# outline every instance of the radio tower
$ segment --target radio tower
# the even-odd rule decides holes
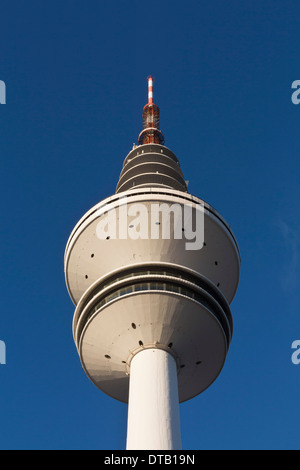
[[[128,404],[127,449],[162,450],[181,449],[179,403],[195,397],[209,387],[220,373],[227,355],[233,332],[232,316],[229,305],[235,294],[239,282],[240,260],[238,246],[229,226],[213,207],[197,197],[189,194],[177,157],[164,144],[164,138],[159,126],[159,107],[153,103],[153,78],[148,76],[148,102],[143,110],[143,129],[137,141],[125,159],[115,194],[103,200],[87,212],[73,229],[66,246],[64,263],[67,288],[76,307],[73,322],[73,335],[83,369],[92,382],[101,390],[113,398]],[[193,246],[191,233],[198,240]]]

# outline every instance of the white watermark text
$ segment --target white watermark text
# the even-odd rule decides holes
[[[6,364],[6,346],[4,341],[0,340],[0,364]]]
[[[0,104],[6,104],[6,85],[4,81],[0,80]]]
[[[291,347],[294,351],[291,356],[291,360],[294,365],[296,365],[300,364],[300,340],[294,340],[292,343]]]

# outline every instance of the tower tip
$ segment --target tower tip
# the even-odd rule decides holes
[[[140,145],[148,143],[156,143],[164,145],[164,138],[162,133],[159,127],[159,107],[153,103],[153,88],[154,78],[151,74],[147,77],[148,83],[148,103],[144,106],[143,113],[143,129],[139,136],[138,141]]]
[[[148,82],[148,104],[153,104],[153,87],[154,79],[150,74],[147,78]]]

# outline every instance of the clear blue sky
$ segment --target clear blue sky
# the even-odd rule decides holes
[[[300,185],[300,107],[291,102],[291,83],[300,78],[300,5],[293,1],[204,1],[200,0],[104,1],[52,1],[13,0],[1,3],[0,56],[0,80],[5,81],[7,89],[6,105],[0,106],[1,206],[1,288],[0,339],[7,344],[7,365],[0,365],[0,449],[125,449],[127,406],[106,396],[91,383],[82,370],[73,341],[71,327],[74,308],[66,290],[63,269],[64,249],[71,230],[82,215],[97,202],[114,193],[123,162],[141,130],[141,113],[147,98],[147,74],[155,77],[154,99],[161,109],[161,126],[168,146],[180,160],[185,179],[189,180],[189,191],[213,205],[229,223],[239,243],[242,261],[240,286],[233,302],[234,335],[225,367],[216,382],[204,393],[180,406],[183,449],[299,449],[299,403],[300,367],[291,362],[291,343],[300,338],[300,224],[299,215]]]

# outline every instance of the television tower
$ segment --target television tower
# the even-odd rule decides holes
[[[148,102],[143,109],[143,128],[134,146],[125,159],[115,193],[90,209],[79,221],[72,232],[66,246],[64,262],[66,283],[70,296],[76,307],[73,322],[73,335],[83,369],[92,382],[106,394],[122,402],[128,403],[127,450],[162,450],[181,449],[179,403],[191,399],[209,387],[219,375],[224,364],[232,337],[233,325],[230,304],[237,290],[240,271],[240,257],[237,243],[229,226],[211,205],[189,193],[177,157],[165,145],[159,122],[159,107],[153,103],[153,78],[148,76]]]

